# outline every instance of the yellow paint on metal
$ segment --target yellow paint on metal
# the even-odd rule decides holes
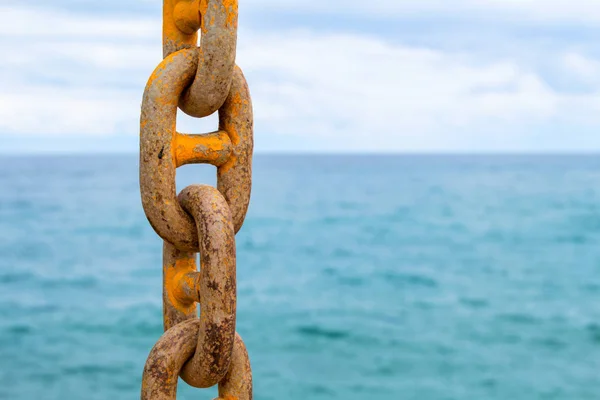
[[[201,29],[204,34],[207,30],[208,28],[206,25],[206,21],[205,17],[207,14],[209,0],[200,0],[199,5],[199,12],[202,17],[201,20]]]
[[[195,301],[188,296],[183,289],[183,285],[186,284],[190,287],[194,287],[195,283],[192,281],[189,275],[197,271],[196,261],[194,253],[190,253],[190,256],[185,258],[179,258],[174,265],[165,266],[164,270],[165,276],[164,283],[164,289],[171,305],[180,311],[185,314],[194,313],[196,309]]]
[[[183,2],[180,0],[164,0],[163,11],[163,41],[167,41],[173,43],[179,48],[188,48],[196,46],[198,42],[198,35],[197,30],[191,33],[187,33],[181,30],[176,21],[179,19],[180,21],[185,19],[194,20],[194,18],[189,16],[194,13],[193,12],[194,5],[190,3],[196,3],[196,10],[200,10],[197,0],[192,2]],[[195,16],[199,18],[197,11]],[[178,24],[181,26],[186,24]]]
[[[183,33],[190,35],[196,34],[200,28],[201,22],[201,16],[199,10],[200,7],[199,0],[187,0],[183,1],[179,1],[174,9],[173,16],[176,25]]]
[[[220,131],[212,134],[202,135],[190,135],[178,133],[173,135],[172,144],[172,148],[174,152],[174,159],[176,168],[187,164],[196,163],[207,163],[218,166],[222,165],[229,157],[231,150],[231,141],[226,131]]]
[[[237,29],[238,13],[238,0],[222,0],[223,6],[226,11],[226,23],[228,27],[233,25]]]

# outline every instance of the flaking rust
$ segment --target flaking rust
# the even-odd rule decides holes
[[[241,70],[237,66],[233,71],[232,83],[229,96],[219,111],[219,131],[204,135],[182,135],[176,132],[176,122],[178,98],[193,78],[195,70],[198,66],[195,55],[198,49],[186,49],[168,56],[155,70],[147,85],[143,98],[140,128],[140,183],[145,213],[157,234],[180,249],[188,251],[199,251],[198,239],[193,220],[181,207],[177,200],[175,175],[177,166],[192,163],[209,163],[218,167],[217,174],[218,188],[225,197],[231,209],[236,234],[243,224],[250,201],[253,145],[253,111],[248,86]],[[198,152],[203,147],[208,150]]]
[[[175,399],[179,375],[191,386],[203,388],[219,385],[219,400],[252,400],[252,374],[246,347],[236,331],[236,256],[235,235],[242,227],[250,202],[253,144],[253,109],[247,83],[240,68],[235,65],[238,9],[238,0],[164,0],[163,29],[163,50],[165,58],[150,77],[144,93],[140,124],[140,185],[143,207],[150,224],[163,240],[163,285],[164,333],[152,350],[145,365],[141,399],[163,400]],[[205,185],[192,185],[177,195],[175,177],[178,166],[206,162],[217,167],[217,188]],[[177,108],[193,116],[204,117],[218,110],[219,126],[217,131],[201,135],[182,134],[176,131]],[[197,46],[199,28],[202,33],[201,47]],[[201,265],[198,272],[196,257],[199,252]],[[197,314],[198,303],[202,311],[199,318]]]
[[[235,236],[230,210],[224,198],[218,190],[212,187],[203,185],[195,185],[187,188],[180,194],[179,200],[183,207],[197,222],[198,236],[200,237],[201,275],[199,290],[200,303],[202,307],[199,336],[195,354],[182,370],[181,377],[190,385],[201,388],[214,386],[222,379],[229,366],[235,333],[236,305],[236,259]]]
[[[154,346],[146,362],[142,382],[141,400],[176,400],[178,373],[194,351],[199,330],[199,320],[189,320],[175,326],[166,332]],[[219,400],[253,400],[252,374],[248,354],[242,338],[236,333],[230,366],[226,375],[221,381],[218,388]]]
[[[232,80],[232,74],[235,64],[237,37],[238,0],[164,0],[163,13],[163,53],[164,57],[182,49],[198,47],[198,29],[202,30],[202,39],[197,56],[199,65],[193,82],[180,97],[179,104],[182,110],[191,116],[201,118],[212,114],[221,107],[228,95]]]

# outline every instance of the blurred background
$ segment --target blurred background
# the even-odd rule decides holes
[[[600,46],[600,5],[584,1],[375,0],[370,2],[241,0],[237,59],[248,80],[255,107],[254,193],[245,225],[238,235],[238,327],[251,356],[256,399],[516,399],[597,399],[600,393],[600,156]],[[0,399],[109,399],[138,397],[145,358],[162,333],[161,241],[146,221],[140,202],[137,159],[140,105],[145,82],[161,59],[161,1],[1,0],[0,5],[0,297]],[[193,183],[215,183],[215,169],[209,166],[187,166],[178,170],[178,189]],[[216,116],[198,120],[179,115],[178,130],[198,133],[216,130]],[[215,398],[216,390],[198,391],[181,382],[178,399]]]

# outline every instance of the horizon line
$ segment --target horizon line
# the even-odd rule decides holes
[[[267,151],[255,151],[253,155],[266,156],[600,156],[600,149],[598,150],[577,150],[555,151],[523,150],[516,150],[462,151],[432,151],[413,151],[409,150],[401,151],[367,151],[363,152],[353,151],[293,151],[289,150]],[[27,151],[4,152],[0,149],[0,157],[11,157],[34,156],[50,157],[89,156],[137,156],[140,152],[124,151],[115,150],[111,151]]]

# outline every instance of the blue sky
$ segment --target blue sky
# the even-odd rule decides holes
[[[600,3],[583,0],[371,0],[241,0],[237,62],[246,74],[254,101],[256,150],[260,152],[512,152],[599,151],[600,143]],[[136,151],[141,98],[147,78],[161,59],[161,0],[106,0],[100,1],[66,0],[3,0],[0,6],[0,46],[4,56],[0,68],[0,152],[37,152]],[[178,130],[199,133],[216,130],[216,115],[199,121],[180,114]]]

